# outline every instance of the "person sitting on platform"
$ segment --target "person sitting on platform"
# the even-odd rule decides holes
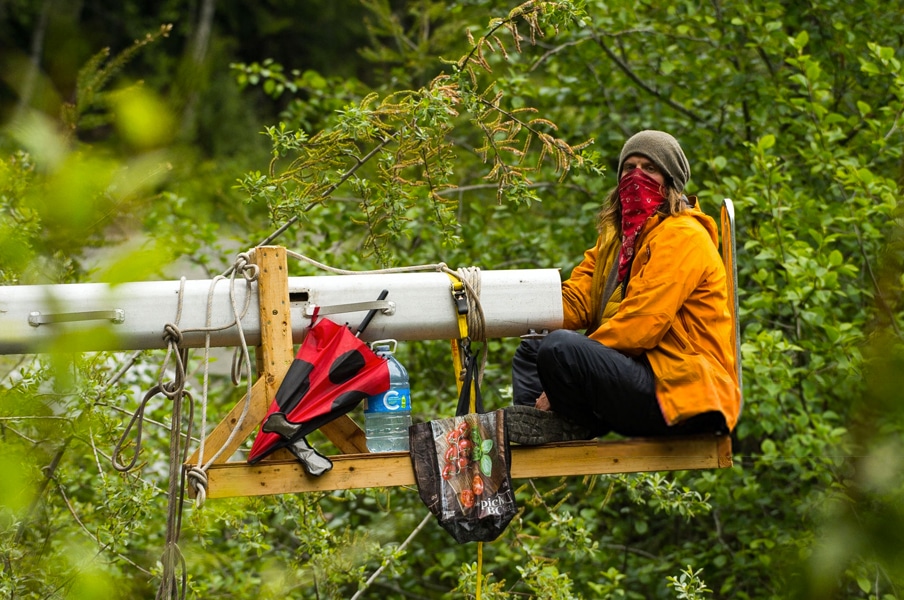
[[[683,194],[690,176],[690,165],[676,138],[662,131],[645,130],[628,139],[619,156],[616,188],[610,192],[599,214],[599,238],[562,286],[564,326],[540,339],[523,340],[513,359],[513,406],[507,407],[510,442],[536,444],[598,437],[610,432],[633,437],[730,432],[735,426],[740,410],[740,395],[731,340],[732,328],[726,274],[718,249],[718,234],[715,222],[698,208],[695,197]]]

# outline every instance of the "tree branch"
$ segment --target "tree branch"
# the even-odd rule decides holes
[[[356,163],[348,170],[334,183],[324,190],[316,200],[311,202],[304,210],[305,213],[310,210],[315,206],[319,204],[341,185],[351,177],[354,173],[394,139],[398,132],[386,137],[366,155],[362,158],[355,158]],[[256,246],[257,247],[268,245],[298,221],[300,215],[295,215]]]
[[[613,62],[633,81],[642,89],[655,98],[688,117],[696,122],[702,123],[707,121],[703,117],[680,104],[672,100],[645,82],[619,57],[606,45],[602,39],[595,31],[590,34],[596,42]]]
[[[57,483],[57,489],[61,496],[69,512],[83,531],[99,548],[98,554],[108,549],[111,545],[102,543],[95,535],[91,533],[79,517],[67,496],[61,484]],[[151,572],[145,569],[127,557],[118,552],[113,551],[114,555],[126,562],[147,576],[152,576]]]
[[[54,478],[56,469],[58,468],[62,458],[72,439],[70,437],[65,439],[63,443],[57,450],[49,465],[43,469],[45,477],[30,506],[27,512],[27,516],[20,522],[14,541],[15,544],[20,544],[26,532],[27,526],[40,503],[41,499],[49,484]]]

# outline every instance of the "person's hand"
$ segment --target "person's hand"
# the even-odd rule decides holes
[[[535,407],[540,410],[548,411],[551,410],[551,405],[544,390],[538,398],[535,404]]]

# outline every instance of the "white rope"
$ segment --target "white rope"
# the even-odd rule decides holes
[[[481,281],[479,267],[473,267],[460,268],[455,272],[444,263],[427,264],[374,270],[355,271],[340,269],[326,265],[299,253],[287,249],[287,255],[306,262],[322,270],[341,275],[383,274],[431,271],[443,272],[461,281],[467,292],[467,299],[469,308],[467,318],[469,341],[486,342],[485,325],[486,321],[484,312],[480,301]],[[487,352],[483,352],[478,378],[478,383],[482,382],[484,372],[487,361]]]
[[[234,319],[234,323],[239,335],[241,351],[246,372],[251,373],[250,358],[247,343],[241,323],[242,319],[249,308],[251,296],[250,291],[252,282],[257,280],[259,273],[259,266],[250,262],[248,254],[242,253],[237,257],[236,264],[244,263],[237,267],[236,271],[241,271],[246,282],[247,290],[244,308],[239,312],[236,302],[235,293],[235,270],[231,275],[230,282],[230,298]],[[198,466],[205,472],[209,467],[222,453],[227,446],[232,443],[249,411],[252,394],[252,384],[250,376],[246,380],[246,389],[245,400],[241,414],[233,426],[227,439],[216,453],[205,463],[203,455],[203,451],[199,451],[199,459]],[[206,396],[202,401],[206,406]],[[202,449],[204,436],[202,434]]]
[[[242,411],[232,428],[224,444],[206,462],[204,454],[206,437],[209,382],[210,346],[210,333],[234,327],[238,330],[240,345],[238,346],[246,374],[251,372],[250,355],[241,322],[251,305],[252,293],[252,283],[257,280],[259,273],[258,266],[250,261],[248,253],[240,253],[229,272],[229,295],[233,318],[231,322],[216,327],[211,325],[215,287],[227,277],[219,275],[211,281],[208,296],[205,327],[181,330],[178,326],[183,311],[185,278],[181,278],[177,301],[177,311],[175,323],[167,323],[164,328],[167,350],[158,378],[157,384],[140,404],[113,455],[113,465],[119,470],[129,470],[135,466],[140,448],[142,427],[145,407],[151,396],[160,393],[173,400],[180,398],[184,392],[187,351],[181,347],[185,332],[202,332],[205,338],[202,382],[201,413],[201,430],[198,465],[187,470],[186,475],[195,492],[199,507],[206,500],[207,470],[221,455],[226,447],[233,442],[249,411],[252,393],[251,377],[247,377],[245,400]],[[134,424],[137,432],[136,453],[130,462],[124,465],[119,459],[122,446]],[[244,280],[246,287],[245,301],[240,310],[236,298],[236,280],[239,273]],[[171,358],[175,361],[176,380],[164,384],[163,377]],[[179,426],[174,426],[170,436],[180,436]],[[193,405],[190,405],[192,416],[189,423],[189,432],[193,418]]]
[[[201,432],[199,446],[199,456],[203,456],[206,437],[209,379],[210,347],[210,342],[211,330],[205,331],[205,339],[203,361],[203,368],[201,402]],[[214,291],[218,282],[226,278],[222,276],[217,276],[211,282],[208,293],[205,326],[210,329],[213,309],[212,305],[213,303]],[[192,483],[192,487],[196,490],[200,487],[196,484],[196,474],[192,468],[192,475],[188,475],[189,479]],[[204,476],[206,482],[206,475],[201,468],[199,469]]]
[[[233,358],[232,379],[235,384],[241,381],[236,375],[235,362],[243,364],[245,373],[250,374],[251,370],[249,351],[241,323],[251,304],[251,284],[259,278],[259,267],[251,261],[248,253],[240,253],[229,271],[229,295],[233,318],[231,322],[219,327],[212,327],[211,322],[214,293],[217,284],[227,277],[220,275],[211,281],[208,296],[205,327],[193,331],[203,331],[205,336],[201,406],[201,432],[197,465],[188,469],[186,473],[189,482],[196,494],[196,503],[200,508],[206,500],[206,490],[208,482],[206,472],[234,440],[251,408],[252,386],[250,375],[246,378],[246,392],[242,410],[225,441],[215,453],[205,461],[205,443],[206,439],[209,371],[210,333],[235,326],[239,335],[238,358]],[[239,310],[236,300],[236,277],[240,272],[246,283],[245,303]],[[243,369],[238,368],[239,375]]]
[[[304,261],[322,270],[338,274],[346,275],[375,274],[427,271],[441,271],[455,273],[448,269],[445,263],[440,263],[398,267],[383,269],[357,271],[340,269],[326,265],[299,253],[287,249],[287,255],[299,260]]]

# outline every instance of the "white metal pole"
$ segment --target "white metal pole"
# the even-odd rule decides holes
[[[0,288],[0,354],[39,353],[63,333],[71,351],[118,350],[164,348],[164,325],[175,322],[179,301],[180,281],[161,281],[118,284],[72,284],[41,286],[12,286]],[[389,339],[406,340],[450,339],[458,337],[457,310],[450,291],[451,279],[442,273],[399,273],[385,274],[289,277],[293,339],[297,344],[303,338],[313,305],[320,306],[326,314],[332,306],[374,302],[382,289],[389,289],[388,297],[363,334],[363,340]],[[558,329],[562,324],[560,272],[554,269],[522,270],[482,271],[480,275],[480,302],[484,310],[486,338],[517,337],[536,331]],[[204,345],[204,333],[190,331],[205,326],[211,280],[186,280],[182,296],[182,315],[178,326],[185,334],[184,345],[191,348]],[[256,283],[248,290],[243,279],[236,279],[235,302],[240,309],[250,292],[250,305],[241,323],[248,345],[260,344],[260,326]],[[222,327],[234,321],[228,280],[219,280],[214,288],[211,306],[211,327]],[[352,311],[327,314],[325,318],[357,328],[368,309],[352,307]],[[238,329],[233,326],[211,333],[212,347],[238,346]],[[91,335],[101,327],[106,335]]]

